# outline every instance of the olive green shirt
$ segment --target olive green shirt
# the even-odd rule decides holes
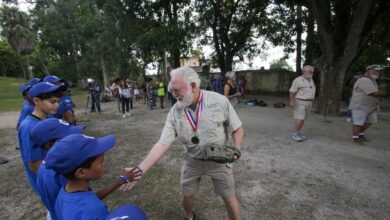
[[[242,125],[242,124],[236,112],[226,97],[217,93],[209,91],[201,90],[203,94],[203,110],[200,112],[199,117],[197,132],[194,131],[185,114],[185,110],[189,111],[195,117],[195,111],[190,108],[180,109],[177,103],[173,106],[168,114],[163,131],[160,138],[159,143],[166,145],[170,145],[175,140],[176,136],[183,145],[188,155],[194,158],[202,159],[202,152],[205,146],[210,144],[225,145],[229,140],[226,135],[224,122],[227,122],[227,129],[229,136]],[[191,140],[195,135],[196,134],[199,140],[199,144],[194,144]]]

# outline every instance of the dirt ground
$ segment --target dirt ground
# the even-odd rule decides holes
[[[313,113],[304,125],[304,132],[309,139],[302,143],[297,143],[292,140],[292,112],[290,108],[274,109],[271,104],[277,101],[287,102],[285,98],[265,96],[255,98],[264,100],[268,103],[268,107],[239,106],[239,115],[243,123],[246,135],[244,141],[242,158],[234,166],[237,195],[241,206],[242,218],[247,220],[270,219],[390,219],[390,114],[385,111],[379,115],[379,122],[367,131],[366,135],[371,141],[363,145],[351,144],[351,129],[344,117],[329,117],[326,122],[323,116]],[[168,108],[148,111],[142,103],[136,103],[131,117],[123,119],[117,111],[115,102],[102,103],[102,114],[85,114],[85,109],[77,109],[78,117],[87,128],[85,134],[96,136],[114,134],[118,137],[116,147],[106,154],[107,170],[102,179],[93,183],[92,187],[96,189],[109,182],[118,175],[118,171],[121,166],[131,166],[139,163],[158,139],[163,127]],[[182,214],[179,185],[180,169],[184,152],[177,140],[172,146],[168,154],[144,176],[142,180],[128,193],[115,192],[104,200],[111,210],[125,203],[135,204],[145,209],[150,219],[163,220],[182,219]],[[0,165],[0,219],[45,219],[45,211],[37,197],[29,187],[22,165],[19,151],[15,149],[17,145],[15,126],[17,112],[0,113],[0,155],[10,160],[8,164]],[[201,185],[201,189],[196,198],[195,210],[199,218],[205,220],[219,220],[228,219],[222,200],[214,195],[210,179],[204,178]]]

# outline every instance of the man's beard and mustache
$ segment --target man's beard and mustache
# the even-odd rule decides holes
[[[178,107],[182,109],[187,107],[191,105],[193,101],[194,96],[192,92],[191,94],[191,91],[187,91],[185,95],[182,97],[176,97],[176,98],[178,102]]]

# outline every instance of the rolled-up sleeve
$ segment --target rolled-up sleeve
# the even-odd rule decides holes
[[[290,93],[294,93],[295,94],[298,90],[298,78],[296,78],[293,82],[291,88],[289,90]]]
[[[229,123],[229,129],[232,131],[234,131],[237,130],[241,125],[242,127],[242,123],[237,114],[237,113],[234,108],[228,100],[226,99],[225,105],[227,109],[226,108],[228,114],[227,115]]]
[[[173,114],[174,108],[171,108],[171,109],[167,117],[162,133],[159,140],[159,143],[165,145],[169,145],[175,140],[176,136],[176,132],[174,123],[175,118],[174,120]]]

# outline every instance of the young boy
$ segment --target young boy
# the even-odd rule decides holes
[[[85,126],[72,126],[67,122],[60,119],[54,118],[50,118],[39,122],[32,128],[31,133],[31,140],[35,143],[34,147],[42,147],[45,151],[49,151],[53,144],[60,139],[72,134],[80,134],[85,128]],[[37,175],[37,187],[38,193],[43,203],[50,213],[51,219],[55,220],[57,218],[55,214],[55,203],[58,193],[63,185],[65,185],[67,182],[66,178],[61,175],[50,169],[46,169],[45,161],[43,160],[38,170]]]
[[[32,113],[34,109],[34,105],[32,101],[29,96],[29,91],[32,86],[40,81],[40,79],[38,78],[33,78],[33,79],[26,83],[21,86],[20,91],[24,100],[24,102],[19,118],[17,122],[17,126],[16,128],[18,129],[21,123],[25,118],[28,115]]]
[[[139,169],[135,168],[130,171],[125,172],[113,183],[104,189],[95,194],[90,188],[89,182],[96,180],[101,178],[104,172],[105,165],[104,154],[115,145],[115,136],[109,135],[98,139],[80,134],[74,134],[66,137],[55,143],[51,150],[48,153],[46,159],[46,168],[52,169],[58,173],[65,176],[68,182],[59,192],[56,201],[55,208],[57,219],[62,220],[101,219],[105,219],[109,214],[108,208],[101,200],[121,185],[139,179],[142,173]]]
[[[22,160],[24,164],[28,179],[31,185],[35,192],[37,192],[36,181],[36,173],[39,167],[39,166],[45,155],[45,151],[41,148],[33,148],[33,142],[31,141],[30,134],[32,127],[40,121],[46,119],[49,114],[54,114],[57,110],[58,106],[58,102],[60,98],[60,92],[59,90],[60,86],[56,86],[50,83],[44,82],[39,82],[31,87],[29,92],[30,97],[33,102],[35,106],[34,111],[23,120],[18,130],[18,138],[21,154]]]
[[[70,96],[68,93],[68,86],[63,82],[66,82],[62,79],[54,75],[48,75],[50,76],[46,76],[43,80],[45,82],[49,82],[55,85],[60,85],[62,88],[63,92],[61,98],[59,102],[59,107],[56,113],[52,115],[53,117],[57,118],[62,119],[68,122],[72,125],[76,125],[76,116],[75,118],[73,107],[74,109],[75,105]]]

